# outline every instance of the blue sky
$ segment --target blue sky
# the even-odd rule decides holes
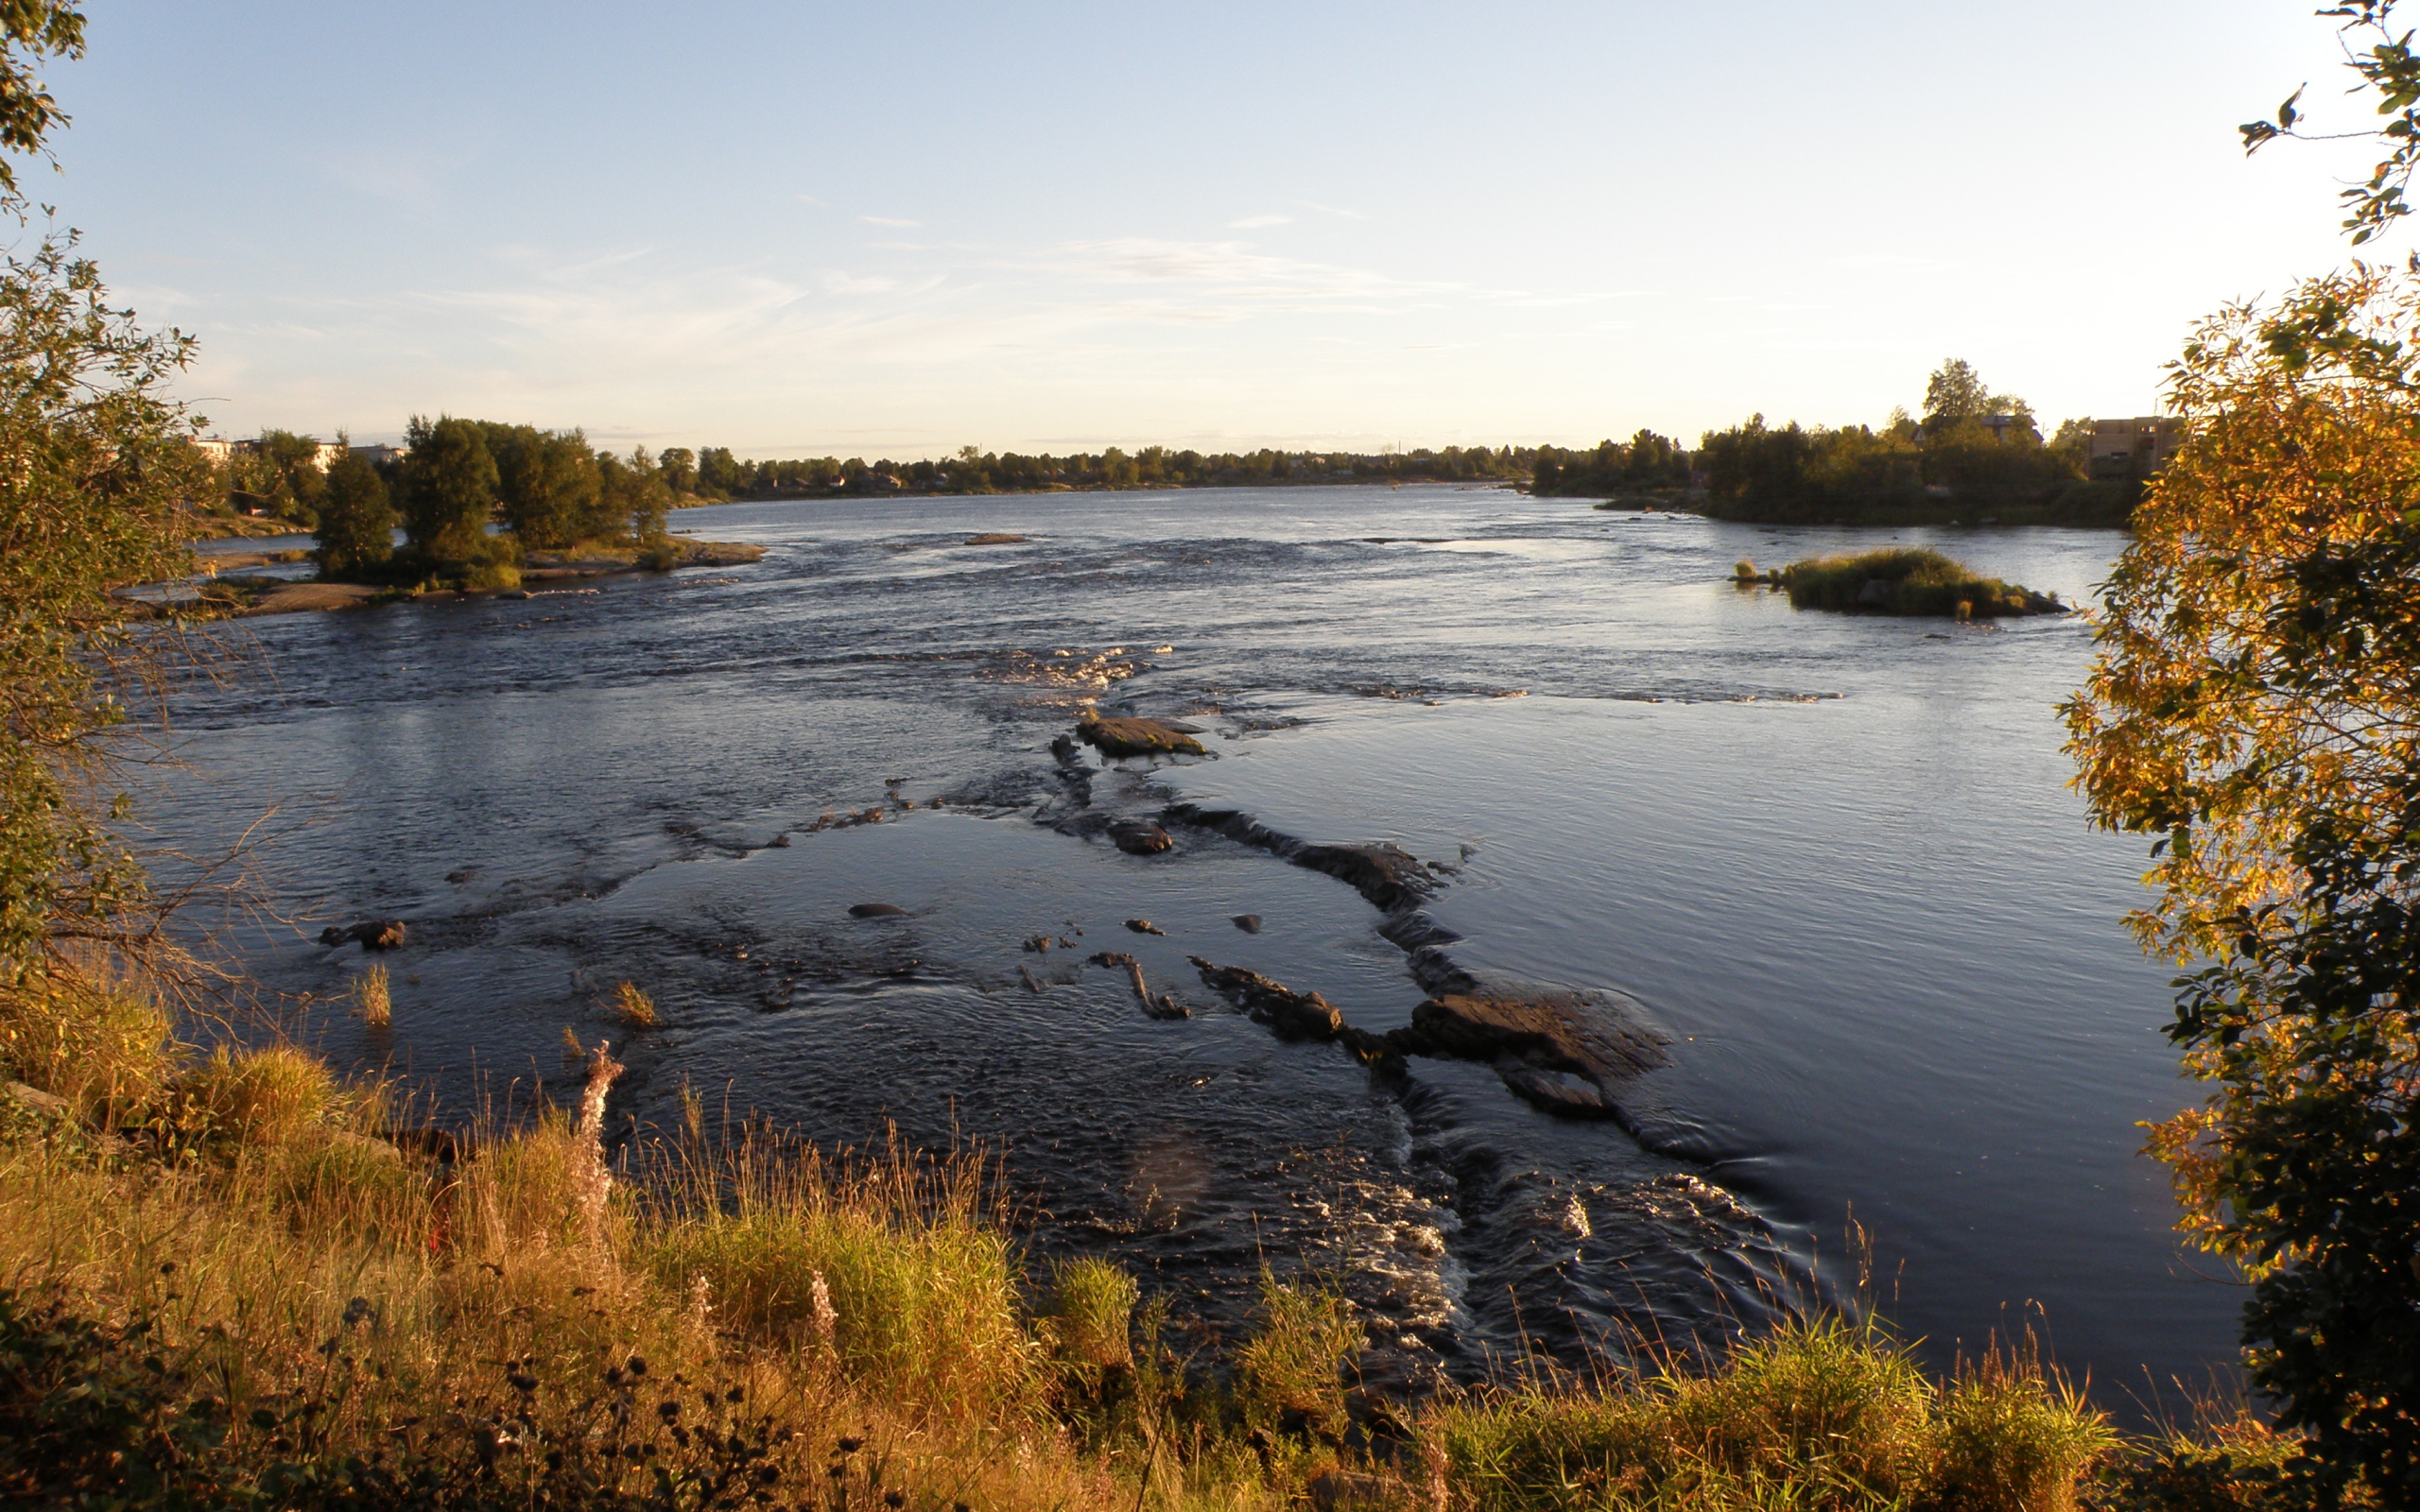
[[[387,439],[416,411],[585,427],[602,444],[728,445],[747,455],[921,455],[986,449],[1586,443],[1646,426],[1688,438],[1755,411],[1814,422],[1878,421],[1951,354],[2057,418],[2143,413],[2193,319],[2347,260],[2332,193],[2360,152],[2283,144],[2246,163],[2232,129],[2307,79],[2329,110],[2339,72],[2328,25],[2276,0],[2039,0],[2028,6],[1927,3],[1004,5],[270,3],[91,0],[90,57],[46,75],[76,124],[56,140],[64,173],[27,176],[144,318],[202,337],[186,393],[227,436],[271,426]]]

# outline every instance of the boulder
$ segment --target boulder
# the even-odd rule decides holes
[[[1263,923],[1261,917],[1255,914],[1242,914],[1232,917],[1231,921],[1240,930],[1248,934],[1256,935],[1261,932]]]
[[[1164,936],[1166,932],[1146,919],[1129,919],[1124,921],[1124,927],[1132,933]]]
[[[1168,753],[1208,754],[1205,749],[1191,734],[1166,722],[1139,717],[1102,718],[1088,712],[1078,727],[1078,737],[1112,757],[1145,756]]]
[[[901,917],[906,916],[908,911],[900,905],[885,902],[865,902],[850,906],[848,912],[852,918],[862,919],[867,919]]]

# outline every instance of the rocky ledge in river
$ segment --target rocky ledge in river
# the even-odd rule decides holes
[[[1349,1023],[1318,991],[1298,991],[1255,971],[1188,956],[1205,983],[1284,1040],[1340,1042],[1366,1064],[1400,1074],[1409,1057],[1461,1059],[1490,1065],[1513,1093],[1555,1117],[1611,1121],[1637,1133],[1637,1128],[1616,1096],[1620,1084],[1665,1062],[1665,1040],[1626,999],[1613,993],[1501,984],[1483,991],[1438,994],[1414,1008],[1411,1023],[1377,1035]]]
[[[1407,1054],[1468,1059],[1491,1064],[1512,1091],[1543,1110],[1564,1117],[1613,1120],[1633,1126],[1613,1094],[1617,1084],[1665,1062],[1665,1040],[1616,994],[1555,988],[1501,987],[1490,991],[1438,994],[1416,1006],[1410,1029],[1392,1031],[1388,1038]]]

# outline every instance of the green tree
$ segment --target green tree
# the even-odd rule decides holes
[[[193,354],[190,337],[144,330],[111,302],[95,266],[74,254],[73,236],[45,238],[27,252],[0,259],[0,988],[13,988],[94,948],[142,951],[158,937],[141,866],[111,828],[127,807],[112,780],[118,763],[140,753],[124,740],[180,648],[179,638],[136,632],[140,608],[112,592],[117,586],[172,576],[187,566],[180,501],[207,493],[210,480],[189,438],[194,427],[166,387]],[[0,7],[0,151],[42,154],[46,131],[66,119],[30,71],[44,57],[81,55],[83,16],[66,5],[13,0]],[[0,213],[24,215],[14,166],[0,160]]]
[[[323,577],[338,580],[373,581],[384,576],[392,556],[392,534],[396,519],[385,482],[368,458],[350,451],[328,471],[317,533],[317,558]]]
[[[596,458],[600,473],[600,524],[610,523],[611,528],[596,532],[601,540],[613,535],[643,546],[659,542],[665,538],[671,495],[659,467],[644,447],[635,447],[627,458],[600,452]]]
[[[486,530],[497,502],[499,480],[497,469],[478,422],[441,416],[436,421],[414,415],[406,430],[407,450],[399,479],[406,535],[416,555],[432,564],[459,565],[485,557]]]
[[[594,454],[581,431],[553,432],[517,426],[506,445],[496,448],[501,512],[506,524],[525,545],[539,547],[566,547],[596,533],[602,478]]]
[[[261,491],[255,500],[280,518],[289,520],[308,529],[316,525],[326,479],[320,459],[320,443],[313,438],[281,430],[264,429],[255,445],[255,455],[262,465]]]
[[[678,494],[695,494],[699,481],[696,454],[688,448],[666,448],[656,458],[666,487]]]

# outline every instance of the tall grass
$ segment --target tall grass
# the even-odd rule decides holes
[[[1273,1512],[1301,1499],[1491,1512],[1675,1507],[1932,1508],[1939,1512],[2067,1512],[2089,1486],[2106,1506],[2255,1503],[2161,1501],[2181,1486],[2237,1486],[2237,1466],[2279,1462],[2274,1435],[2221,1452],[2209,1435],[2120,1452],[2105,1421],[2031,1349],[1994,1351],[1935,1383],[1882,1327],[1824,1316],[1786,1326],[1708,1368],[1679,1364],[1594,1385],[1469,1393],[1390,1410],[1410,1443],[1392,1460],[1368,1459],[1353,1424],[1373,1407],[1352,1376],[1363,1334],[1338,1293],[1264,1273],[1256,1327],[1229,1355],[1179,1362],[1159,1343],[1167,1305],[1106,1261],[1078,1258],[1031,1275],[1003,1216],[996,1168],[973,1156],[928,1158],[891,1144],[856,1158],[825,1153],[752,1121],[712,1131],[697,1108],[669,1139],[636,1141],[608,1163],[604,1102],[619,1066],[590,1049],[577,1107],[480,1133],[468,1157],[440,1165],[373,1136],[393,1115],[384,1088],[344,1085],[291,1049],[192,1054],[166,1038],[164,1022],[103,992],[66,1008],[0,1002],[1,1068],[136,1136],[75,1143],[5,1125],[0,1144],[0,1422],[33,1426],[0,1437],[0,1503],[42,1474],[84,1478],[97,1505],[148,1475],[200,1506],[241,1485],[276,1505],[735,1505],[760,1491],[792,1506]]]
[[[353,1012],[373,1029],[383,1030],[391,1026],[392,1015],[389,973],[384,964],[372,964],[355,978],[352,989],[355,1005]]]

